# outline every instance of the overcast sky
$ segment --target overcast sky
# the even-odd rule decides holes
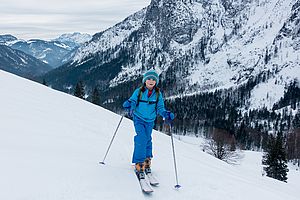
[[[64,33],[70,33],[77,32],[93,34],[106,29],[121,21],[130,15],[149,5],[151,0],[0,0],[0,34],[11,34],[21,39],[30,39],[37,38],[46,40],[55,38]]]

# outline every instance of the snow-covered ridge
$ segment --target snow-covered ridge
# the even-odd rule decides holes
[[[89,41],[92,36],[88,34],[83,34],[76,32],[71,34],[64,34],[57,38],[49,41],[39,39],[35,39],[25,40],[19,39],[11,35],[0,35],[0,44],[8,46],[14,49],[19,50],[36,58],[50,65],[55,68],[61,65],[66,62],[72,57],[71,53],[81,45],[85,42]]]
[[[145,8],[140,11],[132,15],[127,18],[121,23],[119,23],[105,31],[95,34],[90,42],[85,44],[81,47],[78,50],[76,54],[73,59],[73,62],[79,62],[88,56],[97,52],[102,52],[114,47],[120,44],[134,31],[138,29],[141,25],[143,21],[144,15],[145,17],[146,8]]]
[[[92,39],[92,36],[88,34],[84,33],[75,32],[73,33],[69,33],[63,34],[57,38],[52,40],[55,41],[66,42],[68,42],[66,43],[71,42],[79,44],[82,44]]]

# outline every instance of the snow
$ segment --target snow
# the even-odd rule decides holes
[[[27,64],[28,64],[26,60],[21,57],[20,58],[22,62],[22,63]]]
[[[292,82],[297,79],[299,82],[300,76],[300,69],[299,67],[300,63],[296,62],[295,62],[286,67],[279,72],[277,77],[269,79],[266,83],[261,83],[256,86],[255,87],[251,92],[251,97],[249,101],[250,103],[250,109],[254,109],[266,107],[269,111],[272,109],[274,104],[278,102],[284,95],[284,91],[286,91],[286,87]]]
[[[256,86],[251,92],[251,93],[252,98],[250,98],[250,109],[254,109],[266,107],[270,111],[273,107],[274,103],[278,102],[283,95],[285,90],[284,85],[280,84],[275,84],[276,80],[275,78],[267,80],[267,83],[262,83]]]
[[[58,43],[54,42],[54,46],[55,45],[62,48],[67,49],[71,48],[67,45],[62,43]]]
[[[80,44],[82,44],[88,41],[92,38],[92,36],[86,33],[83,33],[76,32],[72,33],[69,33],[63,34],[57,38],[52,41],[68,42],[74,42]]]
[[[256,86],[251,92],[251,96],[249,101],[250,109],[255,109],[265,107],[272,110],[273,105],[283,96],[286,86],[295,79],[300,79],[299,58],[299,53],[293,47],[293,40],[287,38],[282,41],[282,47],[279,52],[279,56],[273,56],[272,61],[265,65],[263,59],[267,48],[272,54],[272,44],[279,31],[288,18],[291,13],[286,10],[290,10],[295,1],[291,0],[285,1],[281,0],[275,1],[267,1],[253,2],[248,13],[244,12],[248,19],[239,31],[240,37],[233,38],[224,45],[221,50],[214,54],[210,55],[210,63],[206,65],[201,63],[196,64],[189,78],[190,84],[198,84],[200,87],[199,91],[213,91],[217,89],[224,89],[233,87],[237,84],[245,83],[247,77],[259,74],[261,71],[266,70],[274,71],[274,66],[278,66],[278,72],[274,78],[269,79],[266,83],[262,83]],[[224,31],[221,28],[216,28],[214,38],[219,42]],[[228,61],[238,64],[229,66]]]
[[[279,66],[280,70],[290,65],[295,68],[282,75],[280,73],[277,78],[281,76],[283,80],[280,86],[275,85],[273,80],[269,80],[268,87],[268,91],[275,88],[278,90],[274,99],[265,101],[266,95],[254,96],[264,89],[252,92],[251,101],[252,108],[255,108],[255,105],[265,105],[270,109],[276,101],[280,98],[279,94],[283,94],[283,86],[289,83],[290,79],[295,78],[299,78],[300,73],[290,74],[297,69],[299,57],[299,53],[293,49],[293,42],[290,38],[282,42],[284,47],[280,49],[279,56],[272,58],[272,61],[265,66],[263,59],[267,48],[271,52],[272,43],[289,16],[291,8],[295,1],[293,0],[283,1],[285,0],[271,1],[267,0],[258,2],[254,1],[245,8],[243,12],[247,19],[240,22],[241,27],[238,31],[238,36],[234,36],[225,44],[221,48],[217,53],[205,55],[211,60],[208,64],[199,63],[195,63],[188,79],[190,85],[199,84],[199,91],[213,91],[217,89],[226,89],[244,83],[250,75],[253,76],[259,74],[261,71],[270,69],[271,71],[275,66]],[[179,44],[173,41],[171,43],[171,48],[175,51],[180,49],[186,52],[193,49],[193,47],[199,43],[200,39],[206,30],[199,29],[194,36],[193,41],[185,45]],[[226,26],[222,27],[217,23],[212,25],[214,26],[214,34],[212,37],[212,48],[217,48],[222,42],[224,33],[227,32]],[[213,8],[213,11],[218,17],[219,24],[224,15],[224,9],[216,3]],[[192,8],[196,16],[207,17],[201,8],[197,8],[195,4]],[[265,88],[266,85],[260,85],[259,88]],[[230,67],[228,61],[233,63]]]
[[[2,96],[0,100],[0,157],[1,161],[0,170],[0,199],[11,200],[21,199],[26,200],[58,200],[69,199],[78,200],[87,199],[91,200],[108,199],[166,199],[179,200],[183,199],[228,200],[242,200],[265,199],[280,200],[284,199],[293,200],[299,199],[298,189],[300,184],[299,171],[294,170],[289,173],[291,182],[285,183],[261,175],[260,153],[246,152],[240,165],[230,165],[204,153],[195,140],[189,139],[193,144],[183,138],[175,140],[176,155],[179,179],[182,189],[174,190],[175,180],[170,137],[157,131],[153,132],[154,153],[153,166],[153,171],[160,181],[160,186],[154,188],[154,193],[147,197],[141,192],[131,165],[131,157],[133,145],[134,128],[132,121],[125,118],[121,124],[106,160],[106,165],[99,165],[98,162],[102,160],[112,136],[121,117],[121,116],[77,98],[0,70],[0,92]]]

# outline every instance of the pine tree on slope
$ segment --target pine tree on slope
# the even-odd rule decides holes
[[[99,92],[97,88],[98,87],[95,87],[92,94],[91,101],[93,104],[100,105],[100,97]]]
[[[81,81],[77,83],[75,88],[74,95],[74,96],[78,97],[82,99],[86,99],[84,98],[85,96],[84,86],[82,81]]]
[[[287,175],[288,169],[287,164],[287,160],[286,151],[285,153],[283,138],[282,133],[278,133],[277,137],[271,136],[268,144],[266,153],[264,154],[262,163],[267,166],[264,169],[268,177],[269,177],[282,181],[287,182]]]

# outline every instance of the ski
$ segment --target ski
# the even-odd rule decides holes
[[[153,176],[151,169],[152,168],[145,168],[145,174],[146,174],[149,181],[150,185],[154,186],[158,186],[159,184],[159,182],[155,176]]]
[[[154,177],[152,173],[146,173],[147,177],[149,181],[150,185],[154,186],[158,186],[159,184],[159,182],[155,176]]]
[[[137,173],[135,169],[134,172],[135,173],[140,185],[141,189],[145,194],[149,194],[153,192],[153,190],[151,186],[145,177],[141,179],[139,179],[139,175]]]
[[[149,194],[153,192],[153,189],[152,188],[146,180],[147,179],[142,179],[138,181],[140,182],[139,183],[141,188],[144,193]]]

